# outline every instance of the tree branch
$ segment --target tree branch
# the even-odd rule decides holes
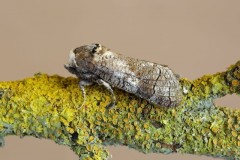
[[[47,138],[52,140],[59,144],[67,145],[82,159],[107,159],[109,154],[104,145],[118,144],[125,145],[145,153],[153,152],[166,153],[178,152],[205,155],[210,155],[216,157],[222,157],[240,159],[240,110],[235,110],[224,107],[217,106],[212,102],[216,98],[235,93],[240,95],[240,60],[237,63],[229,67],[225,72],[217,73],[213,75],[206,75],[194,81],[190,81],[184,78],[180,79],[183,93],[183,98],[182,102],[178,107],[172,108],[166,108],[152,105],[147,102],[133,95],[117,89],[113,89],[116,95],[117,101],[116,107],[108,111],[105,107],[110,102],[110,95],[103,87],[96,85],[86,88],[87,97],[85,105],[79,109],[83,101],[81,92],[78,86],[78,79],[74,78],[64,78],[57,75],[51,76],[44,74],[37,74],[33,77],[19,81],[5,82],[0,82],[0,144],[3,144],[3,137],[8,135],[31,136],[39,138]]]

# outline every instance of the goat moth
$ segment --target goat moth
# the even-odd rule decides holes
[[[104,86],[111,94],[111,103],[106,107],[109,109],[115,105],[116,99],[112,87],[116,87],[130,93],[134,94],[139,97],[145,99],[151,103],[155,104],[160,106],[171,107],[179,105],[181,98],[181,89],[178,76],[174,74],[172,70],[165,65],[162,65],[155,63],[128,57],[111,51],[111,50],[106,47],[99,44],[91,44],[82,46],[70,51],[69,59],[69,63],[65,64],[65,68],[70,72],[76,75],[80,80],[79,85],[84,97],[83,105],[85,101],[85,92],[84,87],[92,84],[97,83]]]

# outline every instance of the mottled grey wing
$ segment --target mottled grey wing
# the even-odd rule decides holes
[[[112,59],[105,60],[103,65],[102,63],[99,69],[101,73],[97,73],[106,81],[112,85],[131,93],[132,93],[153,103],[164,106],[174,106],[178,103],[177,101],[177,97],[179,90],[179,85],[178,78],[174,74],[167,66],[161,65],[151,62],[135,59],[127,57],[120,55],[116,55],[116,57],[112,57]]]

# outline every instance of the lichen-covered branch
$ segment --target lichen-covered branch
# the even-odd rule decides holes
[[[110,95],[103,87],[96,85],[86,88],[87,97],[85,105],[79,109],[83,101],[81,92],[78,86],[78,79],[74,78],[64,78],[56,75],[50,76],[43,74],[37,74],[33,77],[19,81],[5,82],[0,82],[0,144],[3,144],[3,137],[8,135],[31,136],[51,139],[57,143],[69,146],[81,159],[107,159],[109,154],[104,145],[118,144],[125,145],[145,153],[153,152],[170,153],[174,152],[198,154],[203,155],[210,155],[216,157],[224,157],[234,159],[240,159],[240,110],[235,110],[224,107],[216,106],[213,101],[216,98],[221,97],[227,94],[240,94],[240,60],[237,63],[231,66],[224,72],[204,76],[194,81],[190,81],[184,78],[180,79],[183,94],[183,98],[182,102],[179,106],[172,108],[161,107],[152,105],[141,99],[133,95],[117,89],[113,89],[116,95],[117,101],[116,107],[110,110],[106,110],[106,106],[110,100]]]

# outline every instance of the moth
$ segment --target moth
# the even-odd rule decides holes
[[[181,101],[181,88],[179,82],[179,76],[173,73],[173,71],[165,65],[162,65],[155,63],[128,57],[111,51],[111,50],[104,46],[100,44],[91,44],[82,46],[70,51],[69,58],[69,62],[64,65],[67,70],[72,73],[76,75],[80,80],[79,85],[82,92],[84,101],[82,104],[84,104],[85,100],[86,93],[84,88],[95,83],[102,85],[111,93],[111,102],[106,106],[108,110],[109,109],[115,106],[116,100],[112,87],[116,87],[130,93],[134,94],[139,97],[145,99],[151,103],[161,106],[168,107],[173,107],[178,105]]]

